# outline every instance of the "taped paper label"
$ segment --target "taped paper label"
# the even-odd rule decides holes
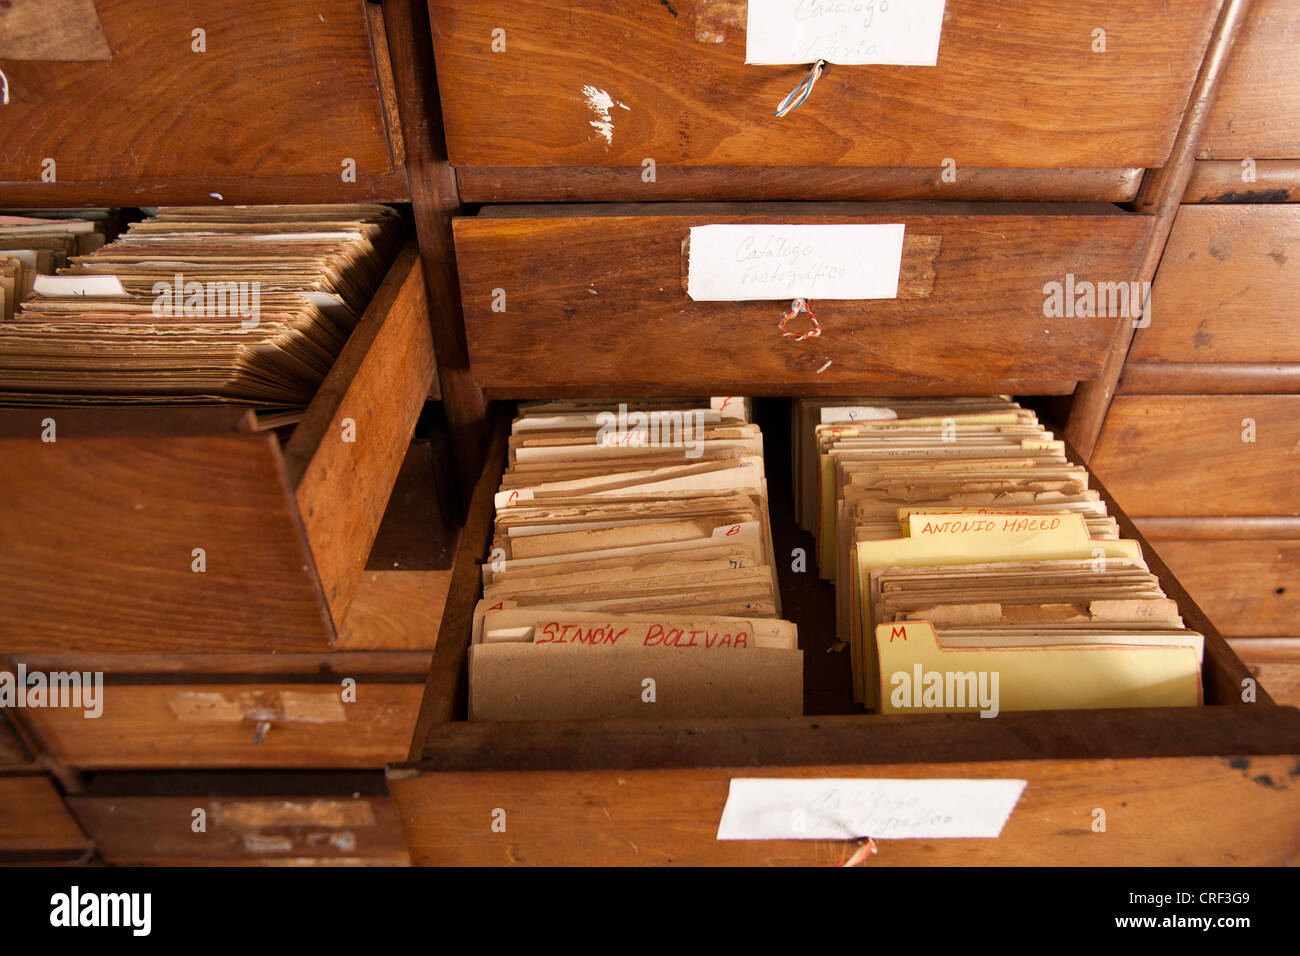
[[[945,4],[944,0],[749,0],[748,11],[746,63],[762,65],[809,64],[821,59],[833,64],[936,66]]]
[[[687,292],[694,301],[744,301],[789,299],[793,298],[862,300],[897,297],[905,225],[901,224],[855,224],[769,225],[715,224],[690,228]]]
[[[717,835],[717,840],[774,839],[810,839],[997,838],[1017,803],[1027,781],[1015,779],[847,779],[733,778]]]

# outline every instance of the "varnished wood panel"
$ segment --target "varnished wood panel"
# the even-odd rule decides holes
[[[110,681],[103,687],[103,714],[88,720],[80,709],[52,708],[25,711],[25,715],[52,753],[66,764],[80,769],[235,768],[377,768],[406,755],[423,687],[418,683],[380,683],[357,673],[354,702],[344,702],[342,681],[318,684],[306,683],[207,684],[203,683],[135,684]]]
[[[41,775],[22,775],[18,776],[0,776],[0,854],[13,854],[19,861],[26,855],[33,859],[45,854],[68,853],[78,854],[89,848],[89,842],[48,777]]]
[[[1300,80],[1296,72],[1296,51],[1300,43],[1300,10],[1292,0],[1253,0],[1248,22],[1234,52],[1223,81],[1223,85],[1200,148],[1200,158],[1235,159],[1246,158],[1300,159]]]
[[[14,425],[0,440],[0,483],[20,506],[8,507],[0,534],[0,648],[7,652],[112,650],[135,651],[242,649],[312,650],[329,648],[332,637],[273,433],[167,434],[159,424],[153,433],[112,435],[113,409],[75,415],[61,410],[14,410],[3,413]],[[55,418],[57,441],[41,442],[42,419]],[[194,549],[204,549],[205,571],[194,571]]]
[[[357,181],[389,172],[392,167],[380,92],[363,4],[354,0],[275,0],[254,4],[233,4],[217,0],[162,5],[148,0],[98,0],[95,7],[112,56],[101,61],[4,60],[10,98],[0,113],[0,138],[5,144],[5,178],[41,182],[43,159],[54,158],[58,183],[277,176],[330,176],[342,183],[343,160],[355,160]],[[206,52],[193,52],[195,29],[205,30]],[[58,186],[46,184],[47,204],[58,204]]]
[[[1300,539],[1187,540],[1152,538],[1152,545],[1223,635],[1233,637],[1300,635]]]
[[[895,166],[938,167],[949,157],[960,167],[1005,166],[1153,167],[1163,164],[1168,154],[1219,5],[1218,0],[1186,0],[1175,7],[1157,0],[1138,0],[1101,11],[1083,0],[1013,0],[990,7],[975,0],[948,0],[936,67],[830,66],[802,107],[782,119],[772,115],[777,103],[808,73],[806,66],[746,66],[744,2],[693,0],[640,4],[429,0],[450,161],[457,166],[609,166],[641,168],[647,156],[660,165]],[[609,143],[594,130],[583,87],[605,90],[615,103]],[[1107,30],[1107,52],[1091,51],[1096,27]],[[492,53],[493,30],[505,30],[506,52]]]
[[[95,841],[99,856],[111,865],[405,865],[409,861],[395,807],[388,797],[291,793],[269,796],[210,796],[200,793],[188,796],[73,796],[68,803]],[[195,809],[204,810],[205,829],[197,833],[193,827]]]
[[[1196,153],[1235,43],[1245,24],[1252,0],[1224,0],[1213,28],[1211,40],[1198,69],[1192,93],[1186,105],[1168,161],[1161,167],[1149,170],[1144,177],[1133,209],[1154,217],[1154,223],[1141,256],[1136,278],[1142,283],[1153,283],[1182,199],[1192,175]],[[1070,444],[1088,461],[1094,455],[1103,424],[1121,378],[1134,333],[1134,322],[1117,324],[1106,350],[1101,368],[1096,378],[1079,384],[1064,431]]]
[[[1096,373],[1117,318],[1044,318],[1045,282],[1064,282],[1067,273],[1094,281],[1129,282],[1152,219],[1089,206],[900,203],[896,204],[834,204],[631,206],[488,207],[487,214],[454,221],[470,356],[476,380],[495,394],[522,396],[575,387],[737,389],[744,394],[788,394],[794,390],[874,385],[899,390],[988,391],[1014,380],[1086,379]],[[775,221],[792,223],[903,222],[906,233],[898,299],[814,303],[823,334],[800,343],[782,336],[778,326],[789,302],[694,302],[684,293],[682,243],[694,225]],[[506,292],[506,312],[491,311],[496,288]]]
[[[1291,637],[1287,638],[1245,638],[1232,641],[1233,648],[1250,670],[1254,674],[1276,702],[1293,707],[1300,706],[1300,638]]]
[[[1231,865],[1296,863],[1300,858],[1300,803],[1295,755],[1233,760],[1227,757],[881,765],[781,766],[635,770],[390,774],[390,787],[400,808],[413,863],[437,865],[831,865],[850,857],[855,845],[847,841],[717,841],[716,835],[731,777],[1018,778],[1029,782],[1000,836],[995,839],[881,841],[869,865]],[[1093,832],[1094,808],[1106,811],[1106,831]],[[505,832],[494,832],[491,821],[498,808],[505,811]]]
[[[31,757],[4,715],[0,713],[0,769],[8,768],[23,767],[31,765]]]
[[[437,78],[433,63],[431,31],[424,0],[389,0],[385,5],[385,20],[394,72],[398,110],[403,124],[413,214],[423,262],[430,321],[438,360],[438,378],[448,435],[456,454],[453,461],[459,495],[456,501],[462,508],[481,467],[486,428],[484,396],[472,379],[469,368],[450,219],[461,211],[454,173],[447,162]]]
[[[796,200],[857,201],[894,200],[1128,202],[1136,196],[1143,169],[1039,168],[964,168],[957,171],[955,181],[943,182],[943,168],[801,166],[797,167],[681,166],[658,166],[653,182],[643,179],[644,168],[580,167],[565,166],[529,167],[461,166],[455,170],[461,196],[465,202],[558,202],[625,201],[787,201]]]
[[[1300,201],[1300,160],[1255,160],[1253,166],[1254,180],[1248,182],[1242,179],[1246,169],[1240,160],[1199,160],[1195,164],[1190,182],[1182,201],[1189,203],[1241,203],[1252,202],[1275,203]]]
[[[405,682],[422,678],[428,671],[430,656],[426,651],[385,650],[340,650],[319,653],[101,653],[18,655],[0,661],[0,669],[22,663],[29,671],[101,671],[107,680],[127,684],[227,683],[232,684],[339,682],[346,677],[376,683]]]
[[[410,192],[403,169],[380,175],[359,177],[357,182],[343,182],[338,174],[319,176],[281,176],[262,178],[231,178],[229,174],[194,180],[160,179],[43,183],[39,181],[13,181],[18,172],[7,167],[0,171],[0,201],[7,207],[123,207],[153,205],[270,204],[377,202],[409,202]]]
[[[344,620],[435,374],[436,366],[418,250],[412,239],[400,253],[285,448],[286,463],[321,585],[334,622]]]
[[[1231,363],[1134,361],[1125,366],[1117,390],[1121,394],[1167,395],[1172,394],[1206,395],[1211,394],[1257,394],[1300,393],[1300,362],[1276,363]]]
[[[340,650],[433,650],[451,577],[451,570],[438,571],[368,570],[363,573],[347,617],[343,623],[336,646]]]
[[[1120,396],[1113,401],[1091,464],[1124,509],[1133,515],[1255,515],[1300,513],[1300,485],[1296,481],[1296,449],[1300,441],[1300,395]],[[1253,422],[1255,441],[1245,441]]]
[[[1178,213],[1151,292],[1152,310],[1150,325],[1136,331],[1128,363],[1200,362],[1215,363],[1300,363],[1300,328],[1289,307],[1300,295],[1300,205],[1269,204],[1265,205],[1184,205]]]

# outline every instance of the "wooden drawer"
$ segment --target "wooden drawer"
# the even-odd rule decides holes
[[[494,395],[515,397],[583,390],[727,391],[739,394],[840,393],[865,386],[942,393],[1000,390],[1040,394],[1069,392],[1076,381],[1096,376],[1118,318],[1045,318],[1045,283],[1074,277],[1118,283],[1131,281],[1152,220],[1105,206],[1034,204],[719,204],[490,207],[477,216],[453,221],[471,366],[476,380]],[[790,302],[694,302],[684,291],[683,243],[693,225],[769,223],[899,223],[906,226],[898,299],[816,302],[822,335],[802,342],[783,337],[778,325]],[[505,312],[494,310],[504,292]]]
[[[68,766],[89,770],[160,768],[378,768],[406,753],[420,700],[428,653],[339,652],[324,655],[215,655],[28,657],[19,661],[29,672],[103,672],[101,716],[88,718],[83,707],[25,708],[19,714],[43,750]]]
[[[41,773],[0,775],[0,863],[72,862],[87,855],[92,846],[49,778]]]
[[[1111,404],[1091,465],[1127,511],[1135,515],[1259,515],[1300,513],[1300,486],[1295,479],[1295,450],[1300,440],[1300,395],[1130,396],[1120,395]],[[1253,427],[1254,441],[1244,441]]]
[[[1300,636],[1300,519],[1271,519],[1271,523],[1283,525],[1274,533],[1289,536],[1251,538],[1252,526],[1233,528],[1234,519],[1145,519],[1138,523],[1160,555],[1225,637]]]
[[[406,865],[409,861],[395,807],[387,794],[382,773],[278,773],[253,777],[236,773],[96,774],[85,791],[69,798],[69,805],[95,841],[99,857],[113,865]]]
[[[0,415],[0,483],[22,507],[10,509],[0,529],[0,574],[8,583],[0,597],[0,651],[11,653],[107,650],[151,651],[322,650],[332,647],[362,575],[373,540],[436,369],[418,255],[412,243],[400,254],[302,420],[282,448],[274,434],[249,430],[244,412],[233,408],[4,410]],[[40,439],[46,418],[55,418],[57,442]],[[197,548],[202,548],[206,571],[193,571]]]
[[[1295,51],[1300,42],[1300,10],[1292,0],[1253,0],[1246,23],[1233,49],[1197,155],[1203,158],[1228,159],[1253,158],[1300,159],[1300,80],[1295,71]]]
[[[1244,864],[1293,860],[1300,845],[1300,809],[1291,790],[1272,782],[1292,776],[1300,749],[1300,710],[1275,706],[1264,691],[1253,705],[1240,700],[1245,669],[1148,545],[1143,553],[1191,627],[1206,634],[1205,707],[1002,714],[992,721],[970,715],[880,717],[854,712],[851,701],[832,712],[812,701],[819,681],[805,679],[807,717],[782,720],[725,720],[469,723],[464,718],[465,661],[480,561],[490,538],[492,502],[504,456],[504,431],[496,438],[464,532],[411,759],[388,770],[389,785],[401,814],[412,859],[416,864],[824,864],[844,861],[855,848],[847,843],[808,841],[718,841],[715,836],[732,777],[1018,778],[1029,783],[998,840],[905,840],[885,843],[870,865],[1021,864]],[[785,608],[798,624],[808,670],[836,666],[847,691],[844,658],[830,653],[831,629],[808,624],[831,599],[830,587],[813,575],[781,572]],[[768,472],[776,551],[812,540],[794,529],[784,468]],[[1124,537],[1141,536],[1110,498]],[[1108,814],[1105,832],[1092,830],[1098,806]],[[763,430],[775,446],[781,429]]]
[[[1300,365],[1300,327],[1293,321],[1288,304],[1300,296],[1300,264],[1292,253],[1300,238],[1300,205],[1185,205],[1180,208],[1152,290],[1151,325],[1137,330],[1125,371],[1124,391],[1143,386],[1163,371],[1160,384],[1178,379],[1181,363]]]
[[[639,175],[644,158],[669,166],[938,166],[948,157],[962,167],[1155,167],[1165,163],[1219,6],[1218,0],[1186,0],[1174,7],[1157,0],[1141,0],[1101,11],[1083,0],[1019,0],[992,8],[975,0],[947,0],[936,67],[830,66],[800,109],[780,119],[772,111],[809,71],[803,66],[745,66],[746,3],[688,0],[631,7],[610,2],[521,4],[498,0],[429,0],[435,54],[450,161],[457,166],[522,167],[634,167]],[[1106,30],[1106,53],[1092,52],[1094,29]],[[504,30],[504,52],[491,49]],[[606,137],[596,124],[613,124]]]
[[[31,765],[31,758],[22,742],[4,714],[0,714],[0,770],[24,767]]]
[[[1277,703],[1295,707],[1300,705],[1300,638],[1259,638],[1239,639],[1232,642],[1233,649],[1252,673],[1270,688],[1270,693]]]
[[[40,183],[50,205],[79,183],[204,180],[202,196],[243,179],[280,179],[315,182],[316,201],[403,198],[400,137],[390,146],[384,99],[392,96],[386,39],[378,20],[357,0],[279,0],[251,5],[205,0],[162,5],[144,0],[70,0],[57,4],[20,4],[0,17],[0,41],[9,90],[0,130],[6,143],[5,180]],[[343,180],[345,159],[355,163],[355,178]],[[48,160],[54,160],[54,183],[49,180]],[[233,193],[227,200],[250,201]]]

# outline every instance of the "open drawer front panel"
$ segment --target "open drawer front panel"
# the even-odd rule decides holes
[[[418,252],[412,241],[400,253],[308,409],[283,448],[274,433],[254,430],[251,412],[231,407],[0,409],[0,480],[13,504],[0,529],[0,646],[8,653],[111,651],[166,652],[327,650],[333,646],[365,567],[366,560],[436,369]]]
[[[494,397],[522,398],[542,394],[696,393],[708,381],[727,395],[842,394],[865,385],[909,393],[1012,392],[1027,394],[1069,393],[1077,381],[1096,377],[1119,318],[1114,309],[1100,317],[1054,307],[1045,291],[1049,283],[1110,283],[1129,291],[1152,220],[1106,204],[902,203],[668,204],[486,207],[478,216],[454,220],[454,233],[473,378]],[[685,292],[690,228],[712,224],[904,224],[897,299],[819,300],[814,305],[822,332],[802,341],[783,335],[780,324],[792,301],[695,301]]]
[[[832,591],[812,573],[795,574],[778,560],[786,615],[798,623],[805,657],[805,714],[795,719],[470,723],[465,718],[466,656],[482,560],[491,537],[492,504],[505,456],[504,419],[470,509],[409,763],[388,768],[390,789],[399,806],[413,862],[429,864],[833,864],[850,857],[855,847],[838,841],[717,841],[716,836],[731,778],[1017,778],[1029,782],[998,839],[901,840],[884,843],[870,865],[1014,864],[1187,865],[1283,863],[1300,855],[1300,710],[1278,706],[1257,686],[1254,703],[1242,702],[1248,672],[1098,482],[1124,537],[1141,541],[1144,556],[1188,624],[1206,636],[1203,707],[1004,713],[989,721],[975,715],[877,716],[837,702],[832,685],[848,686],[846,654],[827,653],[835,639],[829,626]],[[773,533],[777,555],[812,542],[794,529],[776,428],[766,428]]]

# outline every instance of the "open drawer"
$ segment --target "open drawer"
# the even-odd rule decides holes
[[[466,657],[479,574],[491,533],[492,503],[505,457],[504,421],[471,505],[410,759],[387,772],[415,864],[834,864],[852,855],[850,845],[829,841],[717,841],[716,836],[731,778],[1018,778],[1028,784],[998,839],[907,840],[884,843],[871,864],[1084,864],[1113,865],[1282,863],[1300,852],[1300,710],[1274,705],[1145,541],[1143,555],[1188,624],[1206,636],[1203,707],[1007,713],[986,721],[976,715],[876,716],[853,709],[846,654],[832,651],[832,590],[811,573],[794,573],[778,560],[786,615],[798,623],[805,662],[805,717],[790,719],[472,723],[465,721]],[[783,467],[768,469],[775,553],[810,545],[812,540],[794,528]],[[1124,537],[1142,538],[1099,483]],[[768,461],[779,462],[781,427],[765,428]],[[1254,703],[1243,702],[1245,687],[1255,687]],[[1096,830],[1097,809],[1104,811],[1105,829]]]
[[[283,447],[274,433],[255,431],[248,411],[229,407],[0,409],[0,481],[13,503],[0,527],[0,647],[5,653],[285,651],[329,650],[349,609],[422,406],[435,378],[435,362],[419,257],[413,240],[400,253],[308,409]],[[53,418],[55,442],[43,441]]]
[[[1062,394],[1098,374],[1122,309],[1118,296],[1108,296],[1106,314],[1084,316],[1050,303],[1049,282],[1064,289],[1107,283],[1128,293],[1153,219],[1103,204],[901,203],[674,204],[495,206],[453,223],[472,374],[493,397],[614,393],[694,394],[708,381],[727,394],[841,394],[866,385],[897,392]],[[800,341],[784,336],[779,324],[791,301],[695,301],[685,292],[690,229],[705,224],[904,224],[897,298],[818,301],[821,336]]]

